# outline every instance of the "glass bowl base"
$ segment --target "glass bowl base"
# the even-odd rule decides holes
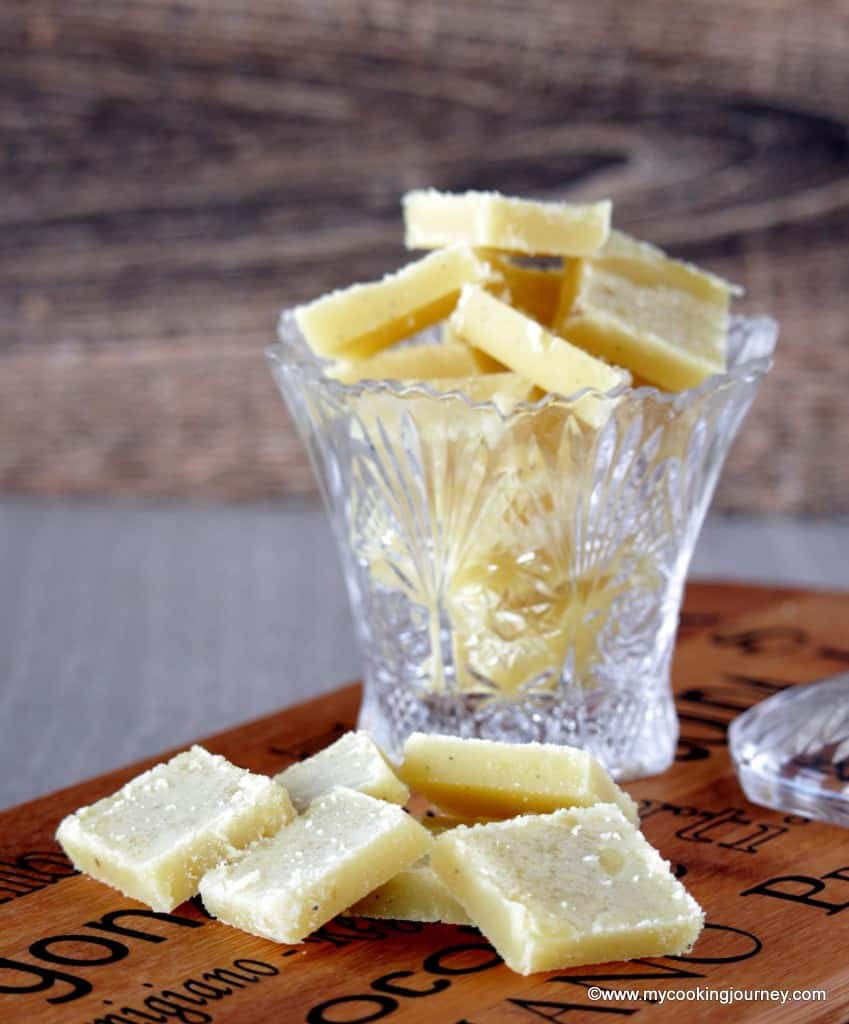
[[[486,700],[473,696],[426,694],[416,697],[403,687],[377,687],[366,685],[357,727],[369,732],[391,759],[399,764],[407,737],[414,732],[438,733],[508,742],[535,742],[575,746],[590,750],[618,780],[626,781],[659,774],[672,765],[678,736],[678,723],[671,694],[662,690],[650,700],[645,695],[603,694],[603,700],[593,702],[591,693],[581,705],[567,704],[558,695],[521,701]]]

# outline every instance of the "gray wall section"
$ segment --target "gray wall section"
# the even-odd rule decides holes
[[[2,503],[0,517],[0,806],[16,802],[340,685],[358,675],[358,659],[341,576],[327,525],[314,510],[266,507],[261,509]]]
[[[0,505],[0,806],[6,806],[334,688],[358,675],[359,663],[347,601],[328,525],[316,506],[288,504],[240,507],[154,506],[4,500]],[[849,524],[708,519],[695,560],[692,575],[849,588]]]

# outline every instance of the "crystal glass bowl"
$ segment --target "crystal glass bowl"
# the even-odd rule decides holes
[[[340,552],[364,664],[364,694],[360,723],[395,757],[409,734],[416,730],[500,739],[571,744],[592,750],[618,778],[635,778],[661,771],[671,763],[678,733],[668,677],[685,575],[704,516],[732,440],[770,365],[778,328],[769,318],[735,318],[729,334],[729,370],[684,393],[668,394],[651,387],[625,388],[594,396],[605,408],[601,426],[589,427],[573,410],[586,391],[506,407],[423,385],[375,380],[346,385],[326,375],[327,364],[310,352],[289,311],[280,318],[279,343],[268,350],[271,367],[314,466]]]

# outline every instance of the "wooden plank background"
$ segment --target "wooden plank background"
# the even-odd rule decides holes
[[[744,308],[772,313],[783,323],[779,362],[736,446],[717,497],[722,510],[849,513],[848,423],[844,408],[849,383],[849,1],[746,0],[549,3],[542,0],[371,0],[252,0],[247,4],[208,0],[4,0],[0,4],[0,491],[23,493],[249,498],[312,491],[312,477],[262,360],[280,306],[394,267],[402,258],[398,198],[410,186],[490,187],[548,198],[614,196],[618,223],[741,282],[749,289]]]

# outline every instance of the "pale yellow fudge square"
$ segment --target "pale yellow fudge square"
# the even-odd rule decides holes
[[[587,806],[602,802],[615,803],[632,823],[638,820],[636,804],[613,780],[598,760],[590,753],[575,747],[535,743],[515,743],[435,734],[413,733],[407,739],[399,773],[407,784],[446,811],[470,817],[505,817],[516,814],[543,813],[575,806]]]
[[[60,823],[56,838],[74,865],[81,871],[164,913],[197,894],[200,877],[220,860],[257,839],[274,832],[296,815],[285,789],[267,777],[254,774],[196,745],[135,778],[113,795],[75,812]]]
[[[405,245],[411,249],[432,249],[458,243],[531,255],[550,256],[584,256],[596,252],[605,242],[609,233],[612,204],[607,200],[586,204],[519,199],[492,192],[447,193],[427,189],[408,192],[402,200],[405,225]]]
[[[601,804],[591,807],[557,811],[548,815],[530,815],[502,822],[452,830],[436,839],[431,857],[432,868],[509,966],[522,974],[639,957],[683,954],[691,949],[702,928],[705,917],[700,907],[670,870],[670,866],[613,804]]]
[[[427,856],[402,871],[352,906],[348,912],[354,916],[422,922],[426,923],[471,924],[469,917],[432,870]]]
[[[397,777],[388,764],[381,750],[369,735],[362,731],[353,731],[344,734],[336,741],[313,756],[289,766],[276,776],[276,781],[285,787],[296,809],[300,812],[305,811],[314,799],[337,786],[343,786],[395,804],[405,804],[410,796],[408,788]]]
[[[367,357],[444,319],[454,306],[461,287],[466,283],[488,280],[494,271],[467,246],[455,246],[430,254],[375,282],[354,285],[325,295],[310,303],[297,307],[294,312],[295,319],[306,340],[316,353],[323,356],[354,359]]]
[[[605,393],[630,383],[630,375],[622,369],[610,365],[546,330],[542,325],[476,285],[467,285],[462,290],[459,301],[450,321],[453,329],[469,343],[485,352],[543,390],[570,396],[586,388]],[[589,394],[575,400],[574,413],[591,426],[600,426],[607,418],[613,400]]]
[[[272,837],[254,845],[240,857],[207,873],[201,880],[200,893],[206,909],[223,922],[277,942],[296,943],[429,852],[433,841],[428,832],[400,807],[341,786],[315,799],[307,811]]]
[[[554,320],[555,330],[589,352],[626,367],[637,377],[666,390],[675,391],[697,386],[710,375],[725,372],[730,299],[736,287],[689,264],[668,258],[661,250],[615,231],[603,249],[593,259],[572,261],[566,268],[560,306]]]

